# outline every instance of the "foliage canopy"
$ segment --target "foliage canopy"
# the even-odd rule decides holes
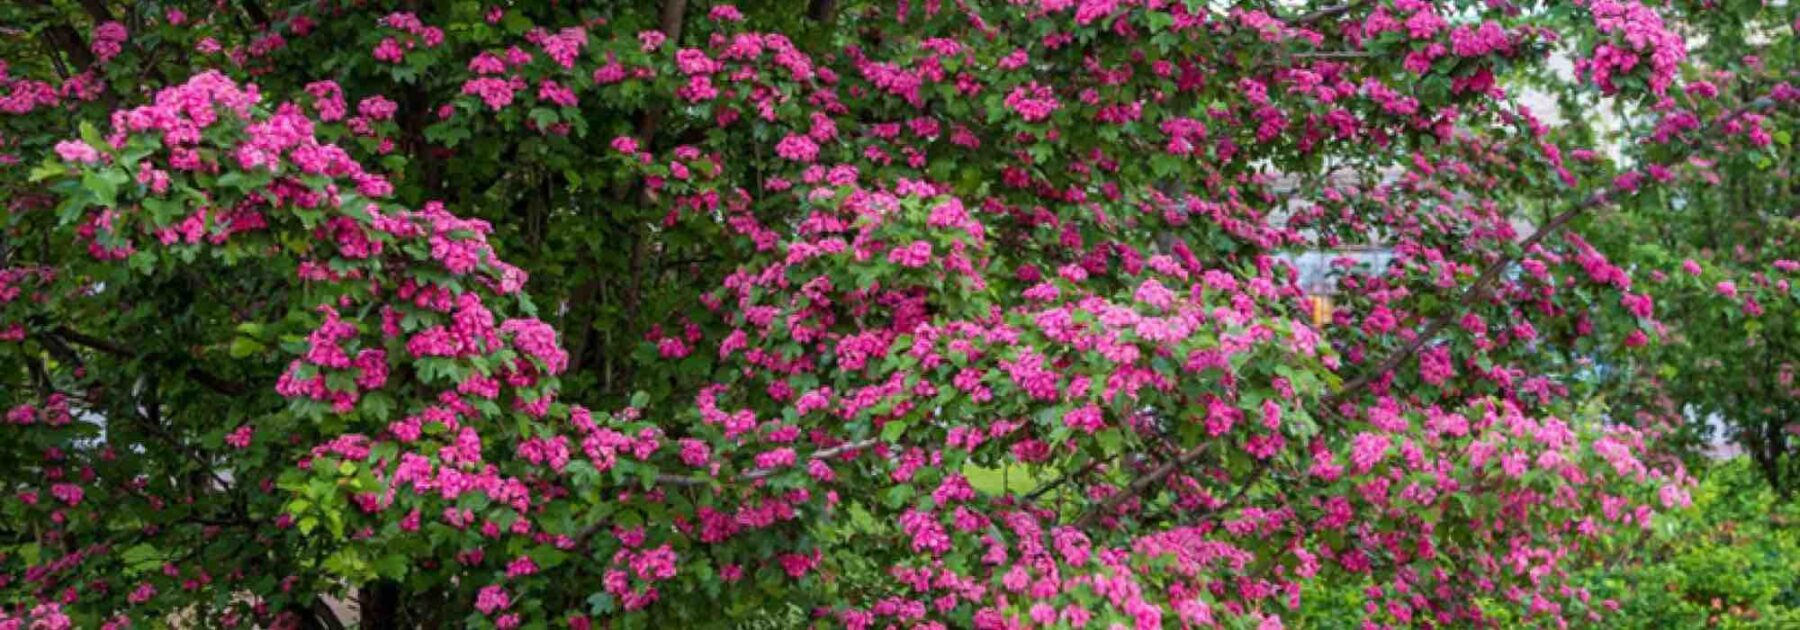
[[[645,3],[30,2],[0,7],[0,177],[0,476],[0,624],[42,627],[196,624],[295,627],[338,622],[320,597],[357,595],[364,626],[639,627],[727,625],[800,611],[816,624],[852,627],[1281,627],[1324,586],[1360,584],[1358,621],[1397,625],[1604,624],[1622,596],[1590,572],[1688,499],[1694,484],[1679,456],[1688,412],[1727,414],[1792,466],[1793,242],[1794,8],[1757,3],[1347,1],[1259,7],[1165,0]],[[1339,265],[1333,313],[1311,313],[1291,256],[1362,247],[1393,253],[1385,266]],[[1623,123],[1548,122],[1520,101],[1528,87],[1577,112],[1608,108]],[[1764,361],[1722,359],[1749,343]]]

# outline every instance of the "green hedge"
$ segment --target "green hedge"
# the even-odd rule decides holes
[[[1779,502],[1746,458],[1738,458],[1696,472],[1703,477],[1691,508],[1659,518],[1636,563],[1590,573],[1590,588],[1597,597],[1616,599],[1622,607],[1608,622],[1619,627],[1700,628],[1800,628],[1800,503]]]

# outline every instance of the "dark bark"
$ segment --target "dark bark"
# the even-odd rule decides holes
[[[664,0],[659,14],[659,28],[667,37],[667,45],[679,47],[687,4],[687,0]],[[645,150],[650,150],[653,141],[658,132],[663,114],[662,107],[653,107],[642,114],[638,125],[640,141]]]
[[[389,581],[377,581],[364,586],[359,591],[358,596],[360,612],[360,630],[398,630],[402,627],[399,601],[400,593],[399,584]]]
[[[58,339],[116,356],[131,358],[140,356],[136,351],[122,345],[87,335],[66,327],[60,327],[51,334]],[[227,380],[205,371],[198,367],[189,367],[185,373],[192,380],[206,388],[221,394],[238,396],[249,391],[245,385]]]
[[[655,272],[647,269],[646,260],[649,254],[650,230],[646,224],[634,217],[628,217],[623,227],[631,243],[623,299],[627,312],[635,313],[641,304],[642,274]],[[678,47],[684,28],[687,0],[663,0],[659,12],[659,29],[666,37],[666,45]],[[660,130],[664,115],[663,107],[654,104],[640,115],[636,127],[641,149],[654,152],[653,144]],[[604,280],[596,279],[574,289],[569,306],[571,312],[586,309],[603,288]],[[583,360],[594,347],[591,338],[595,333],[589,319],[584,323],[582,337],[574,354],[574,369],[588,366]],[[614,187],[611,196],[620,203],[626,203],[638,182],[625,180]],[[598,266],[592,254],[585,254],[581,263],[582,268],[592,269]],[[610,366],[606,371],[603,389],[610,390],[613,375]],[[647,191],[638,187],[638,197],[645,207],[650,203]]]
[[[260,27],[266,28],[270,24],[270,19],[267,13],[256,0],[243,0],[240,4],[252,21]]]
[[[54,49],[49,52],[54,56],[60,52],[77,71],[84,70],[93,65],[95,59],[79,33],[65,24],[55,24],[43,30],[43,36]],[[63,63],[62,57],[56,57],[56,64],[60,67]],[[74,73],[64,70],[70,74]]]
[[[53,22],[41,32],[55,49],[68,56],[70,61],[78,68],[84,69],[93,64],[94,59],[82,36],[59,15],[53,18]],[[45,0],[22,0],[26,5],[56,13],[55,8]]]
[[[115,21],[115,18],[103,0],[81,0],[80,4],[85,12],[94,20],[96,24],[106,22]]]
[[[1784,468],[1790,459],[1787,447],[1787,441],[1783,433],[1784,423],[1777,417],[1768,417],[1763,420],[1762,425],[1761,449],[1762,455],[1756,458],[1767,482],[1782,500],[1788,499],[1792,495],[1791,481],[1784,473]]]
[[[311,604],[308,615],[316,625],[314,627],[326,630],[345,630],[345,626],[326,602],[323,597],[315,597]]]
[[[807,11],[807,17],[814,22],[822,24],[828,23],[835,15],[837,7],[837,0],[810,0]]]

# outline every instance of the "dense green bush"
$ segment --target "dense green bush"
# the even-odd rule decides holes
[[[1699,474],[1703,482],[1693,496],[1693,507],[1660,516],[1647,540],[1626,542],[1631,561],[1611,564],[1590,573],[1594,595],[1620,601],[1622,627],[1699,628],[1800,628],[1800,506],[1793,502],[1779,503],[1746,457],[1715,464]]]

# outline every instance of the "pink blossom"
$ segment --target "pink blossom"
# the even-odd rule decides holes
[[[1354,436],[1352,443],[1351,460],[1358,474],[1366,473],[1386,456],[1387,451],[1391,445],[1389,437],[1365,432]]]
[[[903,267],[912,268],[922,267],[931,261],[933,250],[930,242],[921,240],[902,247],[891,249],[888,255],[888,261]]]
[[[1065,413],[1063,420],[1065,426],[1091,434],[1103,428],[1105,424],[1103,414],[1097,406],[1090,404]]]
[[[1051,88],[1039,84],[1034,81],[1017,87],[1004,99],[1004,103],[1028,122],[1038,122],[1046,119],[1059,108],[1060,104]]]
[[[56,143],[55,150],[63,160],[74,163],[89,164],[99,163],[101,157],[100,153],[84,141],[76,140],[67,140]]]
[[[817,159],[819,152],[819,147],[812,139],[804,135],[794,134],[789,134],[776,145],[776,152],[780,157],[790,160],[803,163],[811,163]]]
[[[497,585],[488,585],[479,590],[477,595],[476,608],[484,614],[490,615],[499,610],[509,608],[511,604],[510,596],[503,588]]]

